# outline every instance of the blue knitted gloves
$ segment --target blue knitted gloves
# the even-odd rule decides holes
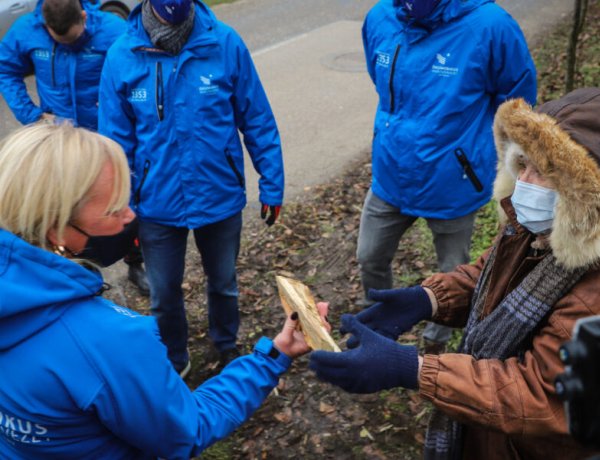
[[[316,351],[311,354],[309,367],[314,371],[320,379],[338,386],[351,393],[371,393],[399,386],[415,390],[418,386],[418,355],[416,347],[401,345],[373,331],[364,325],[354,315],[342,315],[342,329],[352,334],[358,344],[355,348],[338,353],[321,351]]]
[[[432,315],[432,306],[428,295],[420,285],[409,288],[382,290],[369,290],[368,298],[377,302],[356,315],[357,320],[374,331],[395,341],[403,333],[409,330],[421,320],[430,319]],[[347,342],[347,348],[354,348],[357,344],[355,337],[350,337]],[[341,327],[342,334],[350,332]]]

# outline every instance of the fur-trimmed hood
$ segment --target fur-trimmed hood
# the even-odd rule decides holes
[[[554,225],[550,237],[550,246],[557,261],[568,268],[585,267],[600,262],[600,88],[585,88],[573,92],[558,100],[540,106],[536,111],[521,99],[507,101],[498,108],[494,123],[494,136],[498,157],[497,176],[494,186],[494,198],[499,201],[513,193],[520,166],[519,156],[525,155],[536,167],[540,173],[551,181],[560,196],[555,211]],[[501,219],[506,217],[501,210]]]

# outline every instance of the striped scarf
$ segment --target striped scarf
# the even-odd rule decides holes
[[[520,356],[529,348],[532,339],[539,325],[559,300],[574,286],[587,270],[587,267],[568,270],[557,263],[550,251],[511,293],[507,295],[493,312],[485,318],[481,318],[490,283],[491,274],[496,255],[496,247],[494,247],[484,267],[474,291],[470,313],[458,353],[469,354],[476,359],[495,359],[504,360],[511,357]],[[424,450],[424,460],[462,459],[462,438],[463,426],[434,407],[428,427]],[[515,230],[507,225],[506,233],[510,233]]]

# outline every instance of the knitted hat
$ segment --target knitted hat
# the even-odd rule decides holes
[[[192,0],[150,0],[151,5],[159,16],[166,21],[173,25],[177,25],[183,22],[189,16],[192,5]]]
[[[522,99],[511,100],[502,104],[497,111],[494,123],[494,135],[498,157],[498,172],[494,188],[494,197],[499,200],[512,194],[517,176],[522,166],[521,156],[526,156],[535,166],[542,176],[549,179],[559,196],[550,242],[554,255],[560,263],[571,268],[591,265],[600,261],[600,88],[585,88],[574,91],[559,99],[542,105],[535,111]]]

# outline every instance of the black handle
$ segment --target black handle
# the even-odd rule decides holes
[[[454,152],[465,173],[475,188],[477,192],[481,192],[484,188],[482,184],[475,173],[469,161],[464,152],[461,148],[457,148]]]

